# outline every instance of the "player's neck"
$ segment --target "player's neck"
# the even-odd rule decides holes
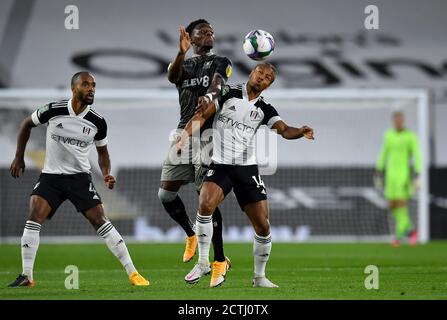
[[[211,49],[213,48],[205,47],[196,47],[194,51],[194,54],[197,55],[207,55],[211,54]]]
[[[261,92],[262,91],[257,91],[251,86],[247,84],[246,87],[248,97],[249,101],[253,100],[260,96]]]
[[[84,111],[87,107],[87,104],[83,104],[82,102],[75,98],[72,98],[72,108],[75,114],[78,115]]]

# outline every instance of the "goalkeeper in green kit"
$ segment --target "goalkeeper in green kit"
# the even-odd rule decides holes
[[[396,223],[395,237],[391,245],[398,246],[405,237],[409,237],[410,244],[415,245],[417,242],[417,231],[414,227],[409,214],[408,201],[412,196],[413,192],[419,188],[419,174],[421,170],[421,155],[416,134],[404,127],[404,114],[398,110],[393,115],[394,128],[386,131],[384,135],[384,139],[382,149],[376,167],[377,172],[374,178],[375,187],[380,189],[383,185],[383,172],[385,172],[385,185],[384,192],[385,198],[389,201],[389,205]],[[413,159],[413,167],[416,177],[412,180],[411,161]]]

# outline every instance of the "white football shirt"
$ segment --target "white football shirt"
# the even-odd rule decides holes
[[[88,158],[89,153],[93,144],[97,146],[103,146],[107,145],[107,125],[104,118],[88,106],[82,113],[76,115],[72,107],[71,99],[50,103],[36,110],[31,116],[33,123],[37,125],[47,124],[46,141],[46,152],[43,173],[58,174],[63,174],[90,173],[91,167]]]
[[[216,101],[216,114],[214,115],[213,130],[213,153],[212,158],[213,162],[220,164],[239,165],[253,165],[257,164],[255,150],[254,138],[258,128],[262,125],[266,125],[270,128],[281,119],[278,113],[272,105],[266,103],[261,96],[253,100],[249,101],[245,83],[234,86],[223,86],[220,96]]]

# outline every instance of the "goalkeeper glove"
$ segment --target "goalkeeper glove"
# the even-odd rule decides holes
[[[417,175],[413,180],[412,184],[414,192],[415,191],[419,191],[419,190],[421,186],[421,180],[419,175]]]
[[[376,172],[373,178],[373,182],[375,189],[379,190],[380,192],[383,188],[383,177],[382,173],[378,172]]]

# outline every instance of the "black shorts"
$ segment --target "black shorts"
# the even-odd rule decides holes
[[[245,205],[267,199],[266,189],[263,181],[259,173],[258,166],[256,165],[245,166],[227,165],[212,163],[204,178],[204,181],[208,181],[216,183],[223,191],[225,197],[234,187],[234,192],[240,207],[243,211]]]
[[[84,212],[93,207],[102,203],[101,199],[94,186],[90,174],[86,173],[72,174],[65,175],[59,174],[53,174],[41,173],[40,177],[31,194],[40,196],[48,202],[52,209],[49,218],[51,218],[59,206],[66,200],[70,200],[79,212]]]

